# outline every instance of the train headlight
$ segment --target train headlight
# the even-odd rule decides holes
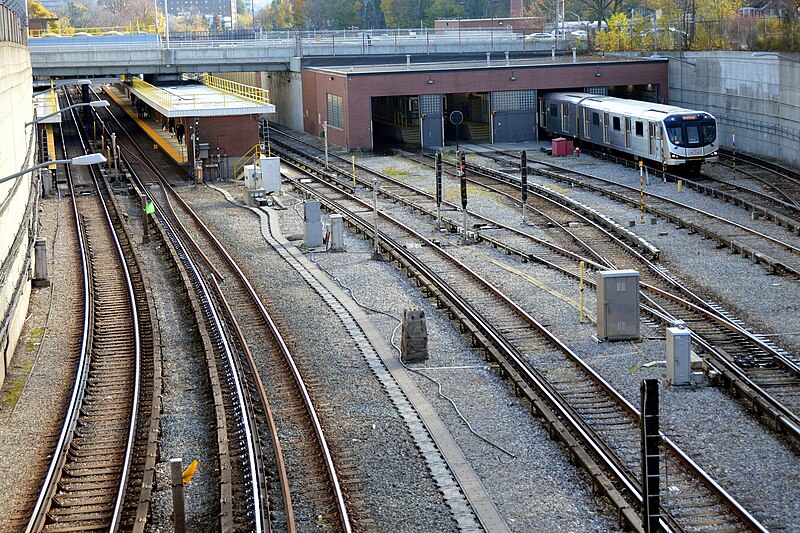
[[[672,159],[676,159],[680,157],[679,156],[675,154],[671,153],[670,156]]]
[[[717,156],[719,154],[717,153],[719,152],[715,151],[710,154],[709,155],[713,157],[713,156]]]

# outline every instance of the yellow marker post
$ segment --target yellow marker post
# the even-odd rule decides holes
[[[677,191],[680,192],[682,191],[683,185],[683,180],[677,180]]]
[[[584,321],[583,305],[584,299],[584,278],[585,262],[580,260],[579,267],[580,274],[579,279],[579,323],[583,323]]]
[[[352,166],[352,172],[353,182],[354,190],[356,187],[356,181],[355,162],[355,155],[351,156]]]

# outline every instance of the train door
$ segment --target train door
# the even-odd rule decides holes
[[[650,121],[649,124],[649,153],[654,159],[658,159],[657,155],[658,153],[659,123]]]
[[[631,132],[631,120],[629,117],[625,117],[624,126],[624,144],[625,148],[630,148],[631,144],[630,140]]]
[[[603,116],[603,143],[607,145],[610,144],[609,121],[610,123],[609,117],[609,113],[604,111]]]
[[[591,138],[590,127],[590,111],[585,107],[581,109],[583,118],[583,134],[584,138],[589,139]]]

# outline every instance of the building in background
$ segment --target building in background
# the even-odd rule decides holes
[[[219,15],[226,29],[236,29],[236,0],[171,0],[167,3],[170,16],[178,16],[196,13],[206,17],[209,21],[213,20],[214,15]]]

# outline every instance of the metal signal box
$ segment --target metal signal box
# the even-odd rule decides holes
[[[692,376],[691,367],[691,330],[680,327],[671,327],[666,329],[666,379],[668,384],[677,386],[682,385],[690,385]]]
[[[626,340],[639,338],[640,333],[639,310],[639,273],[634,270],[598,271],[596,276],[597,292],[597,336],[603,340]]]

